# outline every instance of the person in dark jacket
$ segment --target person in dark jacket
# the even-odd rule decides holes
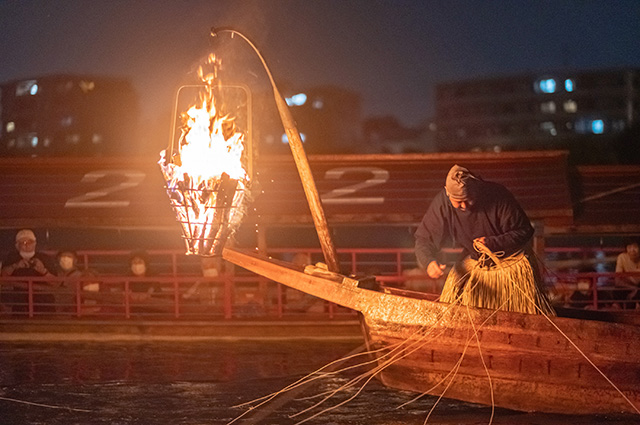
[[[47,255],[36,250],[36,238],[34,232],[29,229],[22,229],[17,232],[15,240],[15,251],[11,252],[3,262],[1,272],[2,276],[21,277],[53,277],[51,270],[54,270],[53,260]],[[28,311],[28,282],[16,282],[16,284],[2,293],[2,302],[15,313],[23,313]],[[46,289],[49,283],[39,281],[34,284],[35,289],[33,294],[34,312],[51,312],[55,311],[54,305],[55,301],[52,291]]]
[[[56,266],[56,276],[67,278],[61,281],[57,281],[57,286],[54,294],[56,302],[56,310],[59,312],[68,312],[75,311],[76,295],[76,285],[78,285],[79,279],[83,275],[83,271],[78,267],[77,260],[77,254],[74,250],[62,249],[56,256],[57,263]]]
[[[529,247],[534,230],[526,214],[509,190],[500,184],[482,180],[465,168],[455,164],[448,173],[443,190],[436,195],[415,233],[415,250],[418,263],[434,280],[444,274],[445,265],[438,260],[440,251],[447,243],[462,247],[462,256],[448,274],[440,299],[445,302],[530,313],[553,313],[539,287],[540,281]]]

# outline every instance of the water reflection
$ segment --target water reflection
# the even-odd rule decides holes
[[[232,342],[94,343],[3,343],[0,347],[0,403],[0,424],[103,424],[118,425],[141,424],[226,424],[246,410],[232,407],[279,390],[320,367],[351,352],[358,343],[310,341],[290,342]],[[405,407],[398,408],[416,395],[387,389],[373,380],[358,397],[347,404],[309,421],[310,424],[360,425],[417,425],[423,423],[436,398],[425,397]],[[304,396],[320,394],[343,386],[352,376],[343,374],[308,386],[305,392],[284,394],[236,423],[293,424],[309,416],[290,417],[313,405],[318,399],[300,399]],[[630,418],[602,417],[569,417],[558,415],[526,414],[496,409],[494,424],[549,425],[572,423],[586,425],[605,424],[630,425]],[[428,424],[489,424],[491,408],[442,399],[429,420]],[[355,394],[356,389],[348,389],[326,406],[331,406]]]

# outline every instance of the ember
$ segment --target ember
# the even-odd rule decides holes
[[[166,181],[166,188],[172,206],[181,225],[188,254],[194,254],[206,256],[221,255],[225,242],[237,229],[240,224],[246,208],[250,179],[247,169],[247,157],[245,143],[245,136],[236,126],[234,118],[223,114],[214,93],[218,93],[217,71],[221,63],[211,54],[206,63],[213,71],[207,74],[200,66],[198,75],[204,83],[198,102],[182,115],[182,129],[177,151],[161,151],[159,165]]]

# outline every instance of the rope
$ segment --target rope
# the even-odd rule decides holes
[[[263,400],[258,406],[254,406],[230,422],[230,424],[281,394],[311,382],[315,380],[374,363],[379,363],[376,367],[352,379],[337,389],[303,398],[303,400],[319,397],[324,398],[312,406],[290,416],[294,417],[304,414],[326,402],[338,393],[363,382],[352,396],[330,407],[324,409],[296,423],[301,424],[339,407],[351,401],[359,395],[373,378],[391,365],[417,351],[434,338],[443,333],[444,329],[434,334],[435,328],[454,306],[466,305],[468,318],[473,332],[466,342],[460,357],[449,373],[431,388],[413,399],[398,406],[397,408],[404,407],[431,392],[448,380],[449,381],[430,410],[424,422],[426,424],[440,401],[444,396],[456,377],[471,341],[475,338],[482,363],[488,378],[491,400],[491,413],[489,425],[493,422],[495,411],[495,404],[493,382],[482,352],[478,332],[493,315],[507,306],[513,296],[513,292],[508,293],[499,306],[480,324],[476,327],[472,320],[469,304],[463,304],[464,291],[460,291],[438,319],[429,327],[421,327],[403,341],[392,346],[351,355],[333,362],[321,368],[279,391],[240,406]],[[639,414],[640,411],[629,399],[586,355],[553,321],[530,294],[508,276],[519,291],[554,327],[605,379]],[[500,269],[509,266],[510,257],[503,259],[504,252],[493,253],[485,245],[478,243],[473,246],[482,254],[471,271],[486,264],[491,260]],[[372,360],[326,373],[320,373],[332,365],[363,355],[375,354],[387,350],[385,354]],[[481,281],[475,280],[465,287],[465,291],[473,291]],[[468,278],[470,273],[454,276],[460,278],[454,286]],[[413,338],[418,334],[423,334],[417,339]]]
[[[319,402],[309,408],[290,416],[294,417],[302,414],[322,404],[339,392],[353,386],[368,376],[368,378],[355,394],[338,404],[325,409],[295,424],[296,425],[303,423],[322,414],[326,413],[349,402],[359,395],[366,385],[378,374],[384,369],[420,349],[430,340],[437,335],[429,335],[438,323],[438,320],[433,325],[426,329],[425,333],[419,340],[413,340],[412,336],[423,331],[426,327],[422,327],[402,342],[396,345],[393,350],[383,356],[384,357],[401,350],[400,354],[395,354],[389,359],[375,368],[351,380],[346,384],[335,390],[323,394],[330,394]],[[405,346],[407,341],[411,341],[407,348]],[[451,307],[450,305],[445,311],[446,314]],[[440,330],[440,334],[444,332],[444,330]],[[406,350],[411,347],[411,351]],[[378,362],[380,358],[374,360]],[[443,313],[441,320],[445,315]]]
[[[477,344],[478,351],[489,382],[490,393],[491,399],[491,414],[490,419],[488,425],[492,424],[495,412],[495,405],[493,385],[490,373],[486,364],[484,357],[482,353],[480,340],[478,336],[478,333],[473,322],[471,319],[471,314],[468,305],[467,308],[467,315],[469,319],[469,322],[473,329]]]
[[[504,251],[501,251],[494,253],[481,242],[478,240],[474,240],[473,245],[474,249],[482,255],[478,261],[481,266],[489,265],[487,263],[487,257],[491,259],[497,266],[501,264],[500,258],[504,256]]]
[[[63,409],[71,411],[84,412],[92,412],[91,410],[81,409],[64,406],[58,406],[32,402],[16,399],[5,397],[0,397],[0,400],[10,401],[12,402],[25,404],[35,406],[48,408],[55,409]]]
[[[249,408],[249,409],[226,424],[229,425],[235,422],[257,408],[262,406],[280,395],[310,383],[315,380],[323,378],[366,365],[379,362],[379,360],[405,348],[402,347],[409,341],[417,342],[411,337],[415,334],[421,332],[422,328],[417,330],[405,340],[397,344],[387,353],[380,357],[351,366],[327,373],[319,373],[323,370],[329,369],[335,365],[359,356],[374,354],[379,352],[388,350],[389,347],[382,348],[377,350],[367,351],[354,354],[350,353],[344,357],[328,364],[280,390],[271,394],[249,402],[243,403],[233,407],[239,407],[248,405],[257,401],[263,401],[257,405]],[[347,384],[343,386],[338,390],[332,392],[331,396],[327,397],[323,400],[312,407],[316,407],[324,402],[341,390],[353,385],[361,380],[366,376],[371,375],[362,387],[360,392],[366,385],[378,372],[396,361],[395,357],[370,371],[363,374],[358,377],[353,379]],[[326,409],[313,416],[314,417],[325,412],[332,409]],[[306,409],[298,414],[302,414],[310,409]],[[344,404],[354,398],[355,396],[345,402],[340,404]],[[259,415],[262,418],[266,415]],[[300,423],[312,418],[308,418]]]
[[[565,332],[561,330],[549,316],[543,311],[539,309],[541,315],[543,315],[552,325],[573,347],[614,389],[619,393],[624,400],[628,402],[635,411],[640,415],[640,410],[619,388],[585,353],[581,350]]]
[[[552,325],[595,370],[617,391],[624,400],[628,402],[635,411],[640,415],[640,410],[611,380],[583,351],[579,348],[565,332],[561,330],[543,309],[538,306],[535,300],[521,288],[516,283],[515,287],[521,292],[524,297],[528,298],[542,316],[549,321]],[[489,255],[490,251],[487,247],[480,243],[478,243],[478,249],[483,250],[479,252]],[[496,265],[500,266],[499,259]],[[474,240],[474,248],[477,246]]]
[[[322,370],[329,369],[359,355],[367,354],[369,352],[361,352],[363,346],[360,346],[349,353],[345,356],[326,365],[307,375],[295,382],[278,391],[251,401],[240,404],[232,407],[242,407],[256,402],[261,401],[257,406],[252,406],[246,411],[226,424],[229,425],[240,419],[250,412],[262,406],[280,395],[297,388],[310,383],[315,380],[335,374],[348,369],[347,368],[336,371],[331,371],[328,373],[324,373],[319,376],[315,376]],[[261,414],[261,418],[265,416]],[[292,395],[295,396],[296,392]]]
[[[467,317],[468,317],[473,329],[473,335],[468,338],[460,357],[452,369],[436,384],[416,397],[398,406],[399,409],[417,400],[432,391],[446,381],[453,372],[453,375],[445,388],[439,396],[434,404],[431,408],[426,417],[424,423],[426,425],[430,417],[452,383],[456,376],[472,339],[475,337],[482,362],[489,380],[491,399],[491,405],[492,411],[489,423],[491,425],[494,415],[495,409],[495,405],[493,387],[491,377],[482,353],[478,336],[478,330],[484,326],[490,318],[494,316],[500,308],[505,307],[502,305],[499,309],[495,309],[479,326],[476,330],[471,317],[469,306],[467,306]],[[452,304],[459,305],[460,298],[458,297]],[[463,279],[467,276],[465,275],[460,278]]]
[[[327,401],[338,393],[359,383],[366,377],[365,381],[354,395],[336,405],[325,409],[297,423],[300,424],[345,404],[357,397],[370,381],[384,369],[420,349],[430,341],[444,333],[444,328],[434,334],[434,330],[440,321],[449,314],[454,305],[450,305],[445,308],[440,318],[429,327],[421,326],[404,340],[399,343],[376,350],[369,351],[347,356],[333,362],[309,374],[279,391],[252,401],[235,406],[238,407],[261,401],[258,405],[252,407],[227,424],[232,424],[242,417],[280,395],[318,379],[323,378],[351,369],[374,363],[380,363],[381,359],[387,359],[376,367],[352,379],[347,383],[336,390],[329,391],[309,397],[302,398],[302,400],[325,396],[323,400],[306,409],[291,416],[294,417],[303,414]],[[364,355],[368,355],[388,350],[388,352],[381,356],[368,361],[327,373],[320,373],[336,363],[343,362],[349,359]],[[413,338],[418,334],[423,334],[417,339]],[[447,378],[453,371],[451,371],[443,380]],[[467,341],[468,346],[472,338]],[[434,388],[441,384],[441,380]],[[261,418],[267,416],[263,414]]]

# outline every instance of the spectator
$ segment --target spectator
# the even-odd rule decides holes
[[[1,275],[15,277],[41,277],[46,276],[53,277],[54,264],[50,257],[36,250],[36,237],[32,229],[22,229],[17,232],[15,240],[15,251],[10,252],[2,264]],[[28,287],[24,282],[17,283],[11,288],[2,293],[2,302],[12,309],[10,311],[20,313],[27,312],[29,300],[28,293]],[[51,289],[46,288],[52,284],[37,281],[34,285],[33,301],[34,305],[34,311],[43,312],[51,312],[55,310],[54,306],[55,300]]]
[[[152,275],[149,271],[149,260],[146,252],[142,251],[133,252],[129,259],[129,275],[138,278],[148,277]],[[130,291],[136,294],[135,298],[136,300],[147,299],[153,294],[157,295],[162,291],[158,283],[151,280],[136,279],[130,283]]]
[[[569,302],[569,307],[581,309],[593,309],[593,292],[591,286],[591,280],[582,278],[578,280],[576,286],[576,290],[571,294],[568,300]]]
[[[204,277],[217,277],[221,274],[223,266],[222,257],[206,257],[202,256],[201,259],[201,267],[202,273]]]
[[[619,254],[616,261],[615,273],[640,273],[640,251],[638,242],[634,240],[630,240],[625,243],[625,251]],[[640,300],[639,292],[640,280],[640,275],[636,276],[624,276],[616,277],[616,286],[622,287],[630,289],[626,296],[627,299],[632,300]]]
[[[56,258],[57,260],[56,275],[60,277],[70,278],[55,283],[58,285],[58,289],[55,293],[56,311],[61,312],[72,311],[76,300],[75,291],[78,280],[82,273],[77,266],[77,256],[75,252],[70,250],[63,250],[58,252]]]
[[[223,263],[221,257],[210,257],[202,256],[200,261],[202,276],[210,279],[200,279],[193,284],[181,297],[186,300],[196,300],[201,303],[206,304],[214,304],[219,301],[222,295],[223,289],[219,283],[213,280],[222,274]]]

